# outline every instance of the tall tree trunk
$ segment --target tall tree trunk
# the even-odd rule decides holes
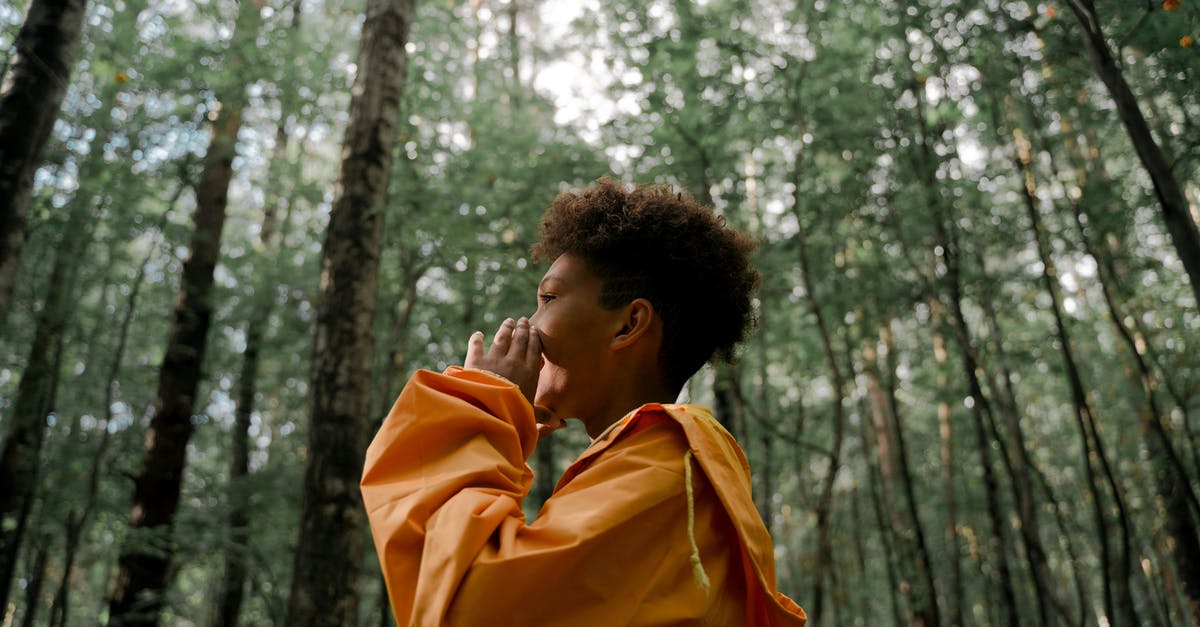
[[[1059,537],[1064,545],[1071,570],[1076,596],[1076,602],[1078,610],[1077,619],[1073,624],[1083,627],[1088,623],[1087,618],[1092,607],[1083,578],[1084,567],[1073,539],[1075,535],[1067,521],[1068,514],[1064,511],[1049,484],[1044,474],[1036,466],[1031,469],[1038,488],[1043,492],[1047,504],[1053,513]]]
[[[11,581],[12,561],[9,557],[21,540],[19,533],[25,523],[12,524],[12,517],[22,501],[34,497],[33,488],[37,483],[35,476],[25,476],[31,468],[35,472],[41,450],[41,426],[50,410],[56,392],[50,384],[58,376],[49,376],[57,368],[50,362],[60,349],[62,340],[75,310],[72,298],[86,251],[91,242],[96,221],[93,215],[100,213],[105,200],[83,188],[75,196],[71,204],[62,236],[57,244],[49,282],[37,320],[34,340],[19,383],[17,397],[0,463],[0,485],[15,485],[17,489],[0,493],[0,588],[6,590]],[[94,147],[107,142],[113,125],[110,110],[118,91],[118,83],[110,80],[100,91],[101,106],[88,122],[99,133]],[[95,174],[105,166],[102,150],[93,149],[81,165],[80,179]],[[128,8],[129,15],[121,14],[126,26],[131,26],[143,4],[134,1]],[[125,59],[127,46],[117,45],[113,55]],[[0,607],[6,594],[0,591]],[[0,142],[0,156],[6,149]],[[0,206],[6,201],[0,197]]]
[[[35,539],[32,544],[32,554],[26,580],[25,596],[24,603],[25,607],[21,623],[21,627],[32,627],[37,624],[36,619],[38,613],[40,596],[45,581],[46,567],[49,554],[49,535],[44,535],[39,539]]]
[[[247,324],[241,369],[238,376],[234,427],[231,433],[231,448],[228,491],[229,509],[227,519],[228,539],[224,553],[224,570],[212,620],[214,627],[235,627],[239,622],[247,574],[246,556],[249,550],[249,497],[245,484],[249,475],[250,427],[258,390],[259,361],[266,329],[274,308],[274,272],[260,268],[259,276],[265,278],[254,284],[253,303]],[[267,202],[260,230],[261,261],[274,267],[279,265],[282,245],[276,245],[278,202]],[[289,141],[286,124],[287,112],[285,108],[277,125],[272,160],[275,171],[286,160]],[[285,199],[287,206],[279,239],[286,240],[293,205],[291,199]],[[301,21],[301,5],[295,2],[292,6],[291,31],[298,32]]]
[[[414,12],[414,0],[368,0],[361,38],[338,185],[323,250],[321,288],[318,306],[312,377],[311,415],[299,535],[286,623],[317,625],[356,625],[363,546],[364,514],[358,484],[369,434],[369,385],[383,220],[404,81],[408,34]]]
[[[768,422],[771,418],[771,402],[768,375],[768,332],[765,313],[760,307],[757,323],[758,349],[759,354],[757,379],[758,393],[758,409],[755,413],[758,430],[760,461],[756,474],[760,479],[760,488],[756,506],[769,534],[775,538],[775,515],[774,496],[776,488],[774,482],[775,475],[778,471],[774,455],[774,445],[777,438],[776,430],[770,428]]]
[[[163,606],[169,568],[175,551],[171,531],[180,496],[188,442],[193,432],[192,419],[213,308],[212,289],[227,206],[227,197],[245,98],[245,84],[238,79],[223,96],[199,182],[195,187],[196,205],[189,254],[183,264],[181,288],[173,315],[166,353],[160,368],[153,414],[146,435],[141,470],[135,481],[134,500],[130,520],[131,537],[120,553],[116,586],[110,598],[110,625],[156,625]],[[240,74],[248,65],[244,56],[253,44],[262,17],[257,2],[241,2],[226,63],[229,76],[244,79]],[[153,536],[153,547],[137,540]]]
[[[1137,347],[1151,369],[1151,375],[1171,399],[1179,413],[1191,456],[1192,467],[1200,470],[1200,441],[1192,429],[1187,395],[1175,385],[1155,351],[1150,332],[1137,312],[1129,312],[1123,322],[1128,322]],[[1128,269],[1118,261],[1126,256],[1120,239],[1110,234],[1101,234],[1100,246],[1093,245],[1098,255],[1093,255],[1099,265],[1099,271],[1106,274],[1108,279],[1101,284],[1106,285],[1113,294],[1114,302],[1124,301],[1128,307],[1133,297],[1121,286]],[[1085,126],[1083,134],[1088,140],[1089,145],[1080,144],[1075,134],[1065,132],[1063,136],[1079,186],[1083,190],[1089,180],[1089,166],[1095,163],[1102,178],[1109,179],[1095,139],[1094,129]],[[1180,464],[1182,476],[1188,474],[1181,458]],[[1058,171],[1051,160],[1054,176],[1059,177]],[[1119,212],[1122,208],[1114,207],[1110,211]],[[1195,495],[1188,498],[1195,505]],[[1200,509],[1193,513],[1200,518]],[[1086,98],[1086,94],[1081,94],[1081,98]]]
[[[896,465],[899,469],[905,494],[905,502],[913,533],[920,577],[924,579],[925,592],[929,595],[929,618],[933,625],[941,625],[941,609],[937,599],[937,588],[934,584],[934,569],[929,548],[929,543],[925,543],[925,532],[917,512],[917,491],[913,488],[912,467],[908,462],[908,446],[900,417],[900,408],[896,398],[896,366],[892,359],[895,353],[895,343],[890,322],[880,326],[880,339],[888,352],[880,357],[887,366],[887,390],[888,412],[893,430],[892,434],[896,452]]]
[[[933,338],[933,352],[937,369],[938,404],[936,409],[941,443],[942,491],[946,506],[946,525],[943,537],[947,548],[950,572],[947,584],[948,618],[950,627],[961,627],[965,624],[962,609],[964,598],[961,567],[961,555],[958,536],[957,503],[954,486],[955,469],[951,405],[950,399],[954,394],[950,391],[947,361],[948,357],[945,345],[945,339],[940,330],[935,330]],[[940,329],[943,317],[941,303],[934,298],[930,303],[934,329]]]
[[[517,103],[521,89],[520,66],[520,39],[518,31],[518,19],[520,11],[518,0],[510,0],[506,9],[508,24],[507,42],[509,47],[509,70],[511,74],[511,85],[510,96],[513,100],[512,104],[514,110]]]
[[[258,288],[253,296],[255,300],[246,329],[245,346],[242,357],[242,366],[238,376],[234,426],[231,435],[228,496],[230,504],[226,523],[229,534],[224,555],[225,562],[212,625],[237,626],[243,599],[246,575],[246,556],[249,546],[249,497],[244,483],[249,475],[249,434],[258,386],[259,357],[263,342],[265,327],[271,313],[273,293],[264,296]],[[261,231],[264,248],[269,248],[273,232],[269,219],[265,220]]]
[[[747,433],[746,416],[742,386],[742,372],[739,364],[733,363],[718,362],[713,364],[714,376],[713,390],[714,400],[713,406],[715,418],[743,445],[749,445],[746,439]],[[693,196],[704,206],[713,207],[708,157],[701,146],[695,146],[701,165],[697,170],[696,179],[693,186]]]
[[[1067,622],[1071,622],[1067,609],[1057,594],[1054,579],[1049,569],[1048,557],[1041,536],[1041,523],[1039,519],[1039,508],[1034,489],[1033,476],[1037,468],[1026,444],[1012,375],[1003,341],[1003,336],[991,291],[983,289],[980,299],[996,359],[999,363],[1001,383],[997,383],[994,376],[987,375],[988,382],[1005,427],[1007,438],[1001,435],[994,421],[989,419],[989,424],[996,441],[1003,444],[1006,438],[1004,465],[1008,474],[1020,524],[1018,528],[1025,550],[1026,561],[1033,579],[1035,597],[1041,624],[1052,624],[1051,609]],[[988,276],[984,256],[977,251],[976,260],[983,275]]]
[[[915,143],[919,178],[926,197],[926,203],[935,216],[935,229],[945,270],[942,282],[950,294],[949,318],[960,347],[969,394],[972,399],[971,413],[976,443],[979,452],[988,505],[988,511],[991,533],[989,554],[995,556],[1001,604],[999,608],[1007,625],[1015,626],[1019,620],[1014,586],[1008,560],[1008,545],[1004,531],[1006,524],[999,497],[998,483],[992,463],[990,446],[985,429],[985,416],[986,400],[976,372],[977,365],[971,343],[971,337],[962,309],[961,283],[958,244],[951,206],[938,193],[939,184],[936,179],[937,158],[930,138],[935,135],[929,131],[926,115],[924,92],[915,75],[909,76],[909,87],[917,102]]]
[[[957,237],[952,235],[955,226],[943,215],[935,226],[942,249],[945,266],[944,283],[950,298],[948,316],[959,346],[963,372],[968,384],[968,393],[971,400],[970,411],[976,447],[979,454],[987,502],[990,527],[989,554],[995,557],[1000,598],[999,610],[1008,625],[1016,625],[1019,621],[1014,585],[1008,555],[1008,544],[1005,532],[1007,524],[1000,498],[1000,489],[992,461],[991,443],[986,426],[990,419],[991,406],[984,393],[978,374],[981,369],[972,346],[971,334],[963,310],[958,244]]]
[[[1097,249],[1088,233],[1084,211],[1079,203],[1071,202],[1072,216],[1085,251],[1097,262],[1098,278],[1110,321],[1134,361],[1138,383],[1142,393],[1144,406],[1139,422],[1146,444],[1168,536],[1167,551],[1175,564],[1183,594],[1188,606],[1188,618],[1195,624],[1200,624],[1200,542],[1193,516],[1200,511],[1195,494],[1192,490],[1185,465],[1173,445],[1164,413],[1158,404],[1158,383],[1146,353],[1146,342],[1136,337],[1136,330],[1130,329],[1114,292],[1115,277],[1110,260]],[[1085,177],[1077,182],[1086,185],[1086,174],[1077,170],[1076,177]]]
[[[255,287],[252,307],[247,324],[241,369],[238,375],[234,425],[231,435],[228,496],[230,505],[227,521],[229,535],[226,547],[224,569],[212,622],[214,626],[234,626],[238,624],[247,573],[246,558],[249,547],[249,496],[244,485],[249,474],[250,430],[258,389],[259,362],[267,326],[274,307],[274,287],[264,280]],[[274,245],[276,208],[269,204],[260,231],[264,262],[275,264],[279,261]],[[286,145],[286,136],[281,122],[279,138]],[[280,149],[274,158],[282,158],[285,149]],[[290,205],[284,228],[290,216]]]
[[[1014,162],[1022,178],[1022,193],[1039,256],[1043,266],[1042,275],[1043,285],[1050,297],[1055,326],[1073,402],[1076,420],[1084,447],[1085,463],[1093,500],[1095,518],[1101,543],[1102,565],[1105,577],[1105,610],[1109,621],[1115,624],[1139,624],[1131,592],[1133,574],[1131,530],[1121,491],[1104,450],[1094,413],[1082,382],[1063,317],[1055,267],[1041,225],[1035,179],[1032,171],[1029,145],[1019,129],[1014,129]],[[1118,547],[1113,551],[1106,513],[1106,500],[1098,485],[1092,467],[1094,457],[1117,506]]]
[[[33,178],[69,84],[71,71],[80,46],[82,25],[86,6],[86,0],[33,0],[16,40],[14,59],[0,85],[0,328],[3,327],[10,304],[25,237],[27,215],[31,199]],[[7,593],[0,593],[1,601]]]
[[[985,425],[983,390],[975,373],[977,366],[967,349],[963,349],[963,369],[968,382],[970,397],[972,401],[971,412],[976,448],[979,452],[985,490],[987,499],[991,536],[988,542],[989,554],[995,558],[1001,605],[997,608],[1001,613],[1006,624],[1014,626],[1019,623],[1015,593],[1008,556],[1008,545],[1005,534],[1006,521],[999,495],[1000,489],[992,461],[991,444]],[[961,311],[956,311],[956,316],[961,315]]]
[[[817,550],[811,611],[816,620],[824,620],[823,611],[826,578],[833,576],[833,551],[830,524],[833,496],[833,489],[839,469],[845,429],[844,405],[846,396],[844,376],[836,355],[831,334],[823,311],[816,298],[802,207],[803,196],[800,184],[800,158],[798,154],[792,173],[793,191],[793,211],[799,227],[795,240],[797,245],[802,279],[810,312],[814,316],[825,357],[826,366],[834,388],[831,403],[833,438],[830,450],[829,463],[816,503]]]
[[[20,379],[13,411],[8,421],[8,429],[0,459],[0,485],[7,486],[0,494],[0,589],[7,590],[10,585],[30,503],[36,498],[41,450],[46,427],[46,420],[54,405],[57,391],[59,361],[72,307],[75,284],[84,255],[84,248],[95,222],[91,218],[92,208],[90,204],[81,203],[73,205],[62,237],[57,247],[46,296],[38,316],[34,338],[25,367]],[[6,593],[0,591],[0,608],[6,600]]]
[[[907,582],[901,582],[897,572],[896,542],[892,527],[888,522],[889,513],[884,494],[889,488],[883,479],[882,458],[878,450],[873,456],[870,449],[874,440],[868,427],[868,420],[859,419],[859,435],[867,471],[867,478],[876,528],[879,530],[888,585],[892,624],[897,625],[909,624],[913,622],[902,606],[901,595],[906,595],[910,587]],[[861,413],[877,418],[876,407],[871,397],[870,408],[863,408]],[[849,374],[854,377],[854,362],[851,356],[847,354],[847,362],[850,369]]]
[[[1151,179],[1167,230],[1188,274],[1197,306],[1200,306],[1200,231],[1188,212],[1188,204],[1183,192],[1162,149],[1154,138],[1138,103],[1107,43],[1093,0],[1069,0],[1068,3],[1082,28],[1084,43],[1093,61],[1098,75],[1113,99],[1120,119],[1144,168]]]
[[[887,367],[882,369],[888,375],[884,384],[892,439],[895,445],[897,468],[905,499],[906,512],[913,539],[912,549],[915,556],[917,570],[924,586],[917,591],[928,596],[924,599],[917,597],[918,608],[927,607],[924,611],[929,625],[940,625],[940,609],[933,575],[931,555],[923,528],[918,514],[917,499],[902,421],[895,395],[895,364],[891,358],[896,353],[890,323],[883,323],[879,330],[880,339],[886,349],[886,354],[878,357]]]
[[[741,385],[741,370],[737,364],[721,363],[714,363],[713,400],[714,417],[743,445],[747,445],[746,438],[747,432],[745,410]]]
[[[892,533],[898,544],[900,587],[909,602],[911,611],[906,624],[935,627],[940,624],[936,607],[936,592],[933,588],[927,557],[922,556],[915,527],[920,521],[909,520],[908,514],[912,511],[906,505],[900,505],[888,499],[886,495],[895,495],[899,498],[907,498],[905,481],[896,450],[894,418],[878,364],[878,356],[874,340],[863,340],[863,372],[866,376],[877,457],[884,497],[882,501],[884,509],[888,511]]]

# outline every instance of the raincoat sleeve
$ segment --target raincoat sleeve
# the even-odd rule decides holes
[[[604,464],[576,476],[545,505],[537,520],[527,526],[520,503],[531,487],[532,473],[526,463],[538,438],[532,408],[512,383],[486,373],[451,367],[445,374],[419,371],[406,386],[369,449],[361,489],[398,625],[585,625],[629,624],[629,619],[677,618],[691,607],[708,608],[707,591],[692,584],[692,567],[689,563],[682,462],[687,440],[665,421],[629,436],[630,445],[605,458]],[[715,585],[721,585],[725,566],[710,560],[707,567]],[[696,527],[711,523],[712,507],[696,512]],[[677,469],[660,463],[663,454],[681,462]],[[718,539],[701,537],[700,550],[717,550],[702,545]]]

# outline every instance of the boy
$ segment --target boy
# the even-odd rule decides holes
[[[749,469],[740,448],[704,407],[671,404],[689,378],[711,357],[728,358],[744,334],[758,277],[747,258],[753,244],[690,198],[662,187],[626,188],[606,178],[580,193],[562,193],[546,213],[534,257],[552,262],[538,289],[538,309],[529,319],[505,320],[486,351],[482,332],[470,336],[464,368],[452,367],[442,374],[422,370],[412,377],[368,450],[361,488],[395,615],[399,625],[804,625],[804,611],[775,588],[773,546],[751,500]],[[527,462],[538,440],[570,418],[581,421],[594,442],[566,471],[534,522],[526,525],[521,504],[533,481]]]

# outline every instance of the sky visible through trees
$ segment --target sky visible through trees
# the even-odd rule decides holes
[[[813,625],[1200,625],[1200,208],[1200,3],[1195,0],[906,0],[635,0],[556,2],[537,0],[0,0],[0,621],[5,625],[387,625],[391,619],[356,487],[364,447],[412,371],[461,363],[469,333],[533,311],[542,268],[528,259],[541,213],[557,193],[603,177],[670,185],[703,201],[759,241],[756,326],[733,365],[704,368],[685,388],[689,400],[709,406],[741,443],[753,465],[755,502],[774,537],[780,588],[808,610]],[[533,517],[561,472],[588,443],[577,424],[541,443],[530,463],[538,478],[524,508]]]

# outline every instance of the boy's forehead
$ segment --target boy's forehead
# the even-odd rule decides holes
[[[596,274],[588,263],[580,257],[566,253],[557,258],[547,270],[540,284],[554,283],[574,285],[602,281],[602,277]]]

